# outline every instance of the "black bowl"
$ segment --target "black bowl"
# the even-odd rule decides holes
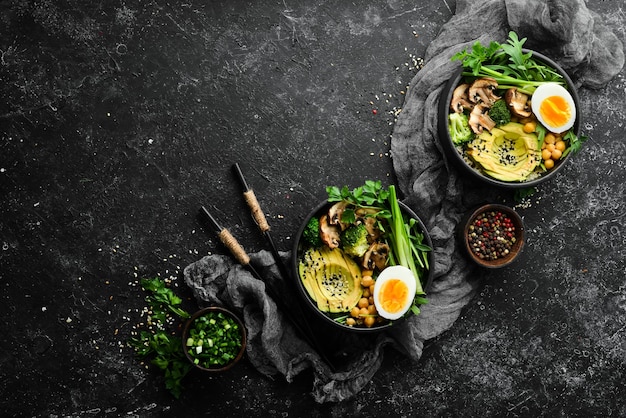
[[[213,373],[223,372],[230,369],[241,360],[245,352],[247,341],[246,329],[242,321],[231,311],[225,308],[216,306],[201,309],[194,313],[187,321],[183,329],[182,338],[182,344],[185,355],[192,365],[201,370]],[[210,313],[221,313],[230,318],[238,325],[241,341],[241,345],[237,354],[234,359],[233,359],[225,365],[205,367],[194,362],[194,358],[188,351],[186,344],[192,326],[195,320]]]
[[[555,177],[558,172],[564,167],[566,162],[571,158],[572,153],[568,153],[564,158],[558,160],[553,168],[535,178],[526,181],[514,182],[507,182],[490,177],[469,164],[462,155],[462,151],[453,144],[448,131],[448,118],[450,111],[450,104],[454,89],[460,84],[464,68],[460,67],[453,75],[443,88],[439,101],[438,110],[438,129],[439,139],[446,154],[455,166],[475,179],[487,184],[503,188],[516,189],[536,186]],[[551,67],[563,76],[576,107],[576,119],[572,129],[577,136],[580,132],[581,118],[581,110],[579,98],[573,82],[566,72],[555,62],[549,58],[537,52],[524,49],[524,52],[532,52],[534,58]]]
[[[316,303],[309,295],[300,278],[298,268],[299,260],[303,253],[305,247],[301,241],[304,229],[312,217],[318,217],[328,210],[333,203],[326,201],[322,201],[307,215],[297,233],[293,246],[291,258],[292,280],[294,280],[299,295],[307,310],[312,313],[313,317],[325,324],[330,325],[332,328],[353,333],[374,333],[386,330],[400,323],[405,320],[408,314],[401,318],[393,321],[386,321],[381,324],[377,324],[369,328],[365,327],[349,326],[336,321],[332,316],[319,310]],[[399,202],[400,207],[403,212],[412,218],[416,220],[424,237],[424,244],[428,246],[432,249],[433,245],[429,234],[420,218],[409,207],[403,203]],[[433,251],[428,251],[429,270],[423,280],[422,285],[428,299],[428,291],[432,285],[434,264]]]

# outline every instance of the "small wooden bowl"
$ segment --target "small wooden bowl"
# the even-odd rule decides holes
[[[517,212],[511,208],[507,206],[499,204],[486,204],[474,210],[470,215],[466,217],[466,221],[462,223],[461,236],[464,249],[471,259],[479,265],[488,268],[499,268],[508,265],[514,261],[521,252],[524,245],[525,235],[523,221]],[[484,249],[477,241],[483,242],[484,232],[490,232],[497,236],[504,234],[512,233],[516,241],[507,248],[507,252],[504,256],[499,253],[493,258],[476,248]],[[484,214],[497,214],[500,213],[507,217],[511,221],[514,231],[507,231],[501,227],[493,227],[488,221],[486,226],[481,220],[481,225],[476,226],[476,221],[483,217]],[[505,236],[502,239],[510,241],[511,237]],[[470,234],[475,234],[472,244]],[[494,233],[497,229],[498,234]],[[477,228],[483,228],[482,231]]]
[[[240,361],[244,354],[246,346],[246,331],[243,322],[234,313],[223,307],[214,306],[201,309],[193,314],[185,324],[182,335],[182,344],[185,355],[190,362],[198,369],[209,372],[222,372],[231,368]],[[238,324],[241,338],[241,346],[239,351],[235,358],[228,363],[222,366],[209,367],[205,367],[194,362],[194,358],[188,351],[186,344],[193,323],[196,319],[211,312],[222,313],[232,319]]]

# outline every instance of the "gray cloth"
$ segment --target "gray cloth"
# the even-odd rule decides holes
[[[424,342],[437,336],[451,327],[474,294],[480,283],[480,272],[463,257],[456,244],[455,228],[468,209],[482,201],[495,199],[494,190],[468,183],[449,166],[439,144],[437,134],[437,106],[442,87],[460,63],[449,61],[452,55],[479,40],[484,43],[505,41],[509,30],[515,30],[522,37],[528,37],[528,46],[548,55],[568,70],[579,86],[598,88],[607,84],[622,68],[624,61],[622,45],[586,7],[583,0],[560,1],[552,0],[485,0],[481,2],[458,0],[456,13],[429,46],[425,58],[425,65],[411,82],[402,111],[394,127],[391,145],[394,168],[405,202],[419,214],[429,230],[434,246],[434,281],[428,295],[430,303],[423,308],[422,313],[392,330],[367,339],[363,345],[350,345],[364,348],[341,356],[344,348],[339,344],[335,355],[343,359],[341,366],[333,372],[321,359],[320,355],[301,339],[266,292],[265,283],[256,279],[240,266],[235,266],[229,257],[217,255],[207,256],[185,268],[184,277],[201,305],[219,304],[231,307],[243,315],[249,337],[247,355],[250,362],[258,371],[268,376],[283,375],[288,382],[307,368],[313,371],[313,396],[319,402],[339,401],[351,398],[365,386],[380,367],[386,347],[393,347],[416,362],[421,356]],[[269,252],[262,251],[252,255],[252,263],[262,269],[262,275],[271,283],[282,283],[276,279],[278,272]],[[278,292],[287,300],[296,298],[293,288],[285,287]]]

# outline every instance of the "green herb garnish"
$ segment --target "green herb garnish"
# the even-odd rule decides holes
[[[490,77],[496,80],[499,89],[517,88],[521,92],[531,95],[539,85],[548,82],[554,82],[565,85],[563,77],[552,68],[534,59],[531,52],[524,52],[522,48],[527,38],[519,39],[517,34],[511,30],[507,43],[501,44],[493,41],[486,47],[479,42],[475,42],[470,50],[464,50],[455,54],[451,59],[460,61],[467,70],[463,75],[478,77]]]
[[[578,136],[573,133],[573,131],[568,131],[563,137],[564,140],[568,141],[569,146],[563,153],[561,158],[565,158],[565,156],[571,152],[573,154],[579,152],[582,147],[582,144],[589,138],[584,135]]]
[[[152,357],[151,362],[164,372],[166,388],[171,392],[174,397],[179,398],[183,388],[182,380],[192,368],[182,349],[182,339],[167,331],[176,318],[181,319],[189,318],[190,314],[180,307],[182,301],[166,284],[162,279],[158,278],[140,280],[142,288],[151,293],[145,298],[148,305],[146,325],[147,329],[140,331],[138,336],[131,338],[128,342],[139,357],[144,358]]]

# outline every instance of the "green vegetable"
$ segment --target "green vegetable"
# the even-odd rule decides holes
[[[488,112],[489,117],[496,123],[496,127],[507,124],[511,121],[511,114],[504,100],[497,100],[491,107]]]
[[[191,315],[178,306],[183,302],[179,297],[175,295],[171,289],[167,287],[164,281],[158,278],[152,279],[143,279],[141,282],[143,288],[148,291],[152,292],[151,295],[147,296],[146,300],[153,311],[159,314],[165,315],[168,310],[180,317],[185,319],[190,317]]]
[[[527,187],[529,188],[524,188],[516,189],[516,190],[514,194],[514,198],[515,202],[520,203],[525,199],[532,196],[537,192],[537,188],[533,187]]]
[[[513,87],[524,93],[531,95],[538,86],[546,82],[554,82],[565,85],[563,77],[553,69],[534,59],[531,52],[523,53],[522,48],[526,38],[520,40],[515,32],[511,30],[507,43],[501,44],[493,41],[486,47],[479,42],[474,43],[471,50],[464,50],[455,54],[451,59],[460,61],[467,70],[463,75],[478,77],[490,77],[496,80],[499,89],[507,89]]]
[[[469,125],[469,120],[467,116],[463,113],[458,113],[454,112],[449,114],[448,128],[452,142],[457,145],[470,141],[474,136],[473,132]]]
[[[241,348],[242,344],[241,332],[238,323],[232,318],[220,312],[210,312],[197,318],[193,322],[189,330],[189,337],[186,342],[187,351],[194,359],[194,363],[206,368],[218,366],[224,366],[235,359]]]
[[[395,263],[401,265],[410,269],[415,277],[417,286],[416,294],[420,296],[424,294],[420,279],[423,273],[423,269],[427,266],[427,258],[424,253],[421,241],[415,234],[411,235],[411,230],[415,223],[414,218],[412,224],[406,225],[403,215],[401,211],[394,186],[392,184],[389,188],[388,202],[391,209],[391,214],[388,244],[390,245]]]
[[[567,149],[563,153],[561,157],[562,159],[571,152],[574,154],[580,151],[582,144],[589,138],[583,134],[579,137],[570,130],[563,137],[564,140],[568,141],[569,145]]]
[[[341,240],[342,248],[346,254],[355,257],[362,257],[367,251],[369,247],[369,244],[367,240],[368,232],[364,224],[360,223],[361,224],[352,224],[343,232]]]
[[[164,372],[166,388],[171,392],[174,397],[179,398],[183,388],[182,380],[192,367],[182,351],[182,340],[165,329],[172,324],[173,320],[172,314],[181,319],[189,318],[190,314],[180,307],[182,300],[177,296],[173,292],[161,278],[142,279],[141,284],[144,290],[151,292],[146,298],[148,308],[147,329],[140,331],[138,336],[130,339],[128,343],[139,357],[144,358],[152,357],[151,363],[155,365]]]
[[[320,247],[323,243],[320,236],[319,227],[319,219],[315,217],[312,217],[307,224],[303,232],[303,238],[313,247]]]
[[[381,181],[377,181],[367,180],[363,186],[357,187],[351,190],[346,186],[344,186],[340,189],[335,186],[328,186],[326,189],[329,202],[338,202],[343,200],[356,205],[364,207],[375,207],[381,209],[383,209],[386,203],[389,192],[383,189]]]

